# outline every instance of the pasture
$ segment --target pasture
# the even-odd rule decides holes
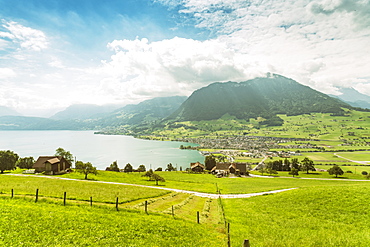
[[[180,188],[185,186],[188,190],[213,193],[220,190],[221,194],[232,194],[260,192],[286,188],[297,188],[282,193],[243,199],[215,199],[203,198],[188,194],[135,186],[100,183],[98,180],[154,185],[153,181],[149,181],[137,173],[127,174],[101,171],[89,181],[63,180],[40,176],[35,177],[0,175],[0,206],[3,212],[0,244],[10,246],[46,246],[73,246],[80,245],[87,246],[116,245],[127,246],[227,246],[227,235],[225,227],[225,219],[230,225],[231,246],[241,246],[244,239],[249,239],[252,246],[366,246],[370,241],[370,237],[368,233],[370,217],[367,209],[369,198],[370,181],[361,182],[337,180],[310,180],[287,178],[224,178],[218,179],[208,174],[192,174],[177,172],[163,172],[159,174],[167,180],[157,188]],[[35,189],[39,189],[39,201],[35,203]],[[67,202],[63,207],[63,192],[67,192]],[[78,174],[68,174],[65,178],[83,176]],[[52,233],[47,229],[54,229],[56,225],[61,226]],[[119,199],[117,212],[115,203],[117,196]],[[197,224],[197,211],[200,216],[200,224]],[[21,230],[17,228],[20,224],[24,225]],[[11,199],[11,189],[15,191]],[[93,205],[88,201],[93,197]],[[145,214],[145,203],[148,210]],[[54,234],[51,239],[48,234]]]

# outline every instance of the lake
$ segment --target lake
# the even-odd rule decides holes
[[[47,156],[54,155],[57,148],[61,147],[70,152],[79,160],[86,162],[90,162],[99,169],[103,170],[113,162],[117,160],[118,164],[121,169],[129,162],[135,169],[141,164],[145,165],[147,169],[161,167],[165,169],[168,163],[172,163],[175,166],[185,168],[189,167],[191,162],[204,162],[204,158],[197,150],[179,150],[180,145],[195,145],[181,142],[156,141],[137,139],[130,136],[116,135],[97,135],[92,131],[0,131],[0,150],[12,150],[21,157],[33,156],[35,160],[40,156]]]

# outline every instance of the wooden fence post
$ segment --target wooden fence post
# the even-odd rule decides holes
[[[148,207],[148,203],[149,202],[145,201],[145,213],[148,214],[147,207]]]
[[[11,198],[15,197],[14,196],[14,189],[12,189],[11,192]]]
[[[245,238],[243,247],[250,247],[250,244],[248,239],[246,239]]]
[[[172,204],[172,215],[174,218],[174,206]]]
[[[228,247],[232,246],[231,245],[230,238],[230,223],[227,223],[227,231],[228,243]]]
[[[116,210],[119,211],[118,206],[118,196],[116,199]]]
[[[92,206],[92,197],[90,197],[90,206]]]
[[[200,222],[199,211],[197,211],[197,223],[200,224]]]
[[[39,189],[36,189],[36,193],[35,204],[38,200],[38,195]]]
[[[64,192],[64,196],[63,203],[65,207],[66,204],[66,192]]]

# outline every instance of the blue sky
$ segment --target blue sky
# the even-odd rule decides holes
[[[216,81],[243,81],[272,72],[289,77],[325,93],[338,94],[337,87],[353,87],[363,93],[370,95],[370,71],[368,67],[370,60],[370,0],[319,0],[315,1],[301,0],[177,0],[73,0],[0,0],[0,105],[10,107],[25,115],[48,116],[72,104],[86,103],[91,104],[129,104],[155,97],[178,95],[189,95],[195,90]]]

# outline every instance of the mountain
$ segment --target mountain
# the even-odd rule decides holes
[[[0,130],[76,130],[85,129],[83,124],[75,121],[64,121],[54,120],[46,118],[33,117],[15,116],[0,116]]]
[[[8,107],[2,106],[0,106],[0,116],[20,116],[21,114],[12,109]]]
[[[363,94],[357,91],[356,89],[352,88],[339,88],[339,93],[340,91],[341,95],[334,96],[332,95],[330,96],[338,98],[354,107],[358,107],[370,109],[370,96]]]
[[[78,120],[95,119],[104,116],[104,114],[110,113],[117,109],[118,109],[122,106],[116,105],[102,105],[102,106],[90,104],[75,104],[77,105],[72,105],[67,108],[64,110],[57,113],[51,117],[51,119],[58,120],[65,120],[78,119]]]
[[[134,105],[134,104],[126,106],[116,110],[108,116],[100,120],[101,125],[104,126],[133,125],[142,124],[142,125],[149,124],[153,123],[162,119],[168,116],[178,109],[182,103],[186,100],[187,96],[173,96],[171,97],[160,97],[144,101],[138,104]]]
[[[294,80],[278,75],[273,74],[266,78],[256,78],[248,81],[242,82],[213,83],[208,86],[195,91],[181,106],[180,108],[167,118],[167,120],[178,121],[194,121],[218,119],[227,114],[235,117],[239,119],[246,119],[260,117],[264,118],[271,122],[265,124],[280,125],[282,120],[275,115],[278,114],[297,115],[314,112],[331,113],[342,115],[343,113],[342,107],[351,108],[351,106],[339,100],[300,84]]]

